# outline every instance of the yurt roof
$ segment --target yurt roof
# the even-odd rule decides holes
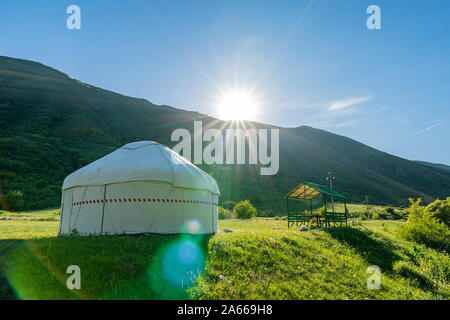
[[[219,195],[219,190],[216,182],[213,178],[197,167],[170,149],[162,145],[152,141],[142,141],[127,144],[115,151],[91,163],[67,176],[63,183],[62,190],[68,189],[77,186],[85,186],[104,185],[136,181],[155,181],[166,182],[177,187],[195,189],[205,189]]]

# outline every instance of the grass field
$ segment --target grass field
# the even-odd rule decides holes
[[[219,223],[219,230],[232,229],[230,233],[222,231],[212,236],[165,235],[68,237],[57,237],[58,221],[58,209],[17,214],[0,212],[0,298],[25,299],[450,299],[449,283],[450,261],[448,254],[421,246],[413,250],[413,244],[400,238],[397,233],[403,221],[351,221],[348,227],[306,232],[288,229],[286,221],[269,218],[258,218],[248,221],[224,220]],[[69,290],[66,286],[66,268],[71,265],[78,265],[81,270],[81,290]],[[366,281],[370,275],[366,271],[371,264],[381,268],[381,289],[367,289]]]

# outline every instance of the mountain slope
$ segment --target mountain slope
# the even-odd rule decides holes
[[[131,98],[92,86],[71,78],[64,73],[35,62],[5,57],[0,57],[0,193],[16,189],[23,190],[27,208],[40,208],[60,205],[60,187],[64,178],[73,171],[129,142],[143,140],[154,140],[172,147],[176,144],[170,141],[172,131],[179,127],[193,131],[193,120],[203,120],[203,127],[225,128],[231,125],[199,113],[186,111],[166,106],[157,106],[143,99]],[[369,147],[351,139],[309,127],[280,128],[280,170],[276,176],[260,176],[258,167],[249,165],[199,165],[216,178],[222,193],[220,201],[249,199],[262,209],[278,211],[283,210],[284,201],[281,197],[302,180],[312,181],[324,184],[328,170],[336,175],[335,188],[348,196],[352,202],[362,202],[367,194],[371,203],[400,205],[406,203],[408,198],[420,196],[426,201],[450,195],[450,172],[444,169],[396,157]],[[273,126],[247,122],[242,125],[263,128]]]
[[[433,163],[422,161],[415,161],[417,162],[424,165],[429,166],[436,168],[439,168],[448,171],[450,171],[450,166],[438,163]]]

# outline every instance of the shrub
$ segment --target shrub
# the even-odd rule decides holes
[[[385,209],[385,213],[380,214],[381,217],[387,219],[398,220],[403,218],[403,216],[397,212],[394,208],[390,207],[386,207]]]
[[[376,211],[374,211],[372,215],[372,219],[376,220],[380,218],[380,214]]]
[[[257,212],[257,211],[250,202],[249,200],[245,200],[237,203],[234,207],[234,208],[233,212],[237,219],[249,219],[256,216]]]
[[[225,216],[225,209],[221,206],[219,206],[218,209],[218,219],[221,220],[226,219]]]
[[[414,199],[410,198],[409,197],[410,207],[403,209],[403,215],[407,218],[409,218],[410,215],[420,215],[423,211],[424,209],[420,204],[422,200],[419,197],[418,199],[414,201]]]
[[[363,212],[362,211],[359,215],[359,220],[368,220],[368,219],[367,215]]]
[[[363,213],[367,218],[367,219],[371,219],[372,217],[373,211],[374,211],[372,206],[368,204],[367,204],[364,206]]]
[[[229,210],[226,209],[221,206],[219,206],[218,209],[218,216],[219,220],[232,219],[233,217],[233,213]]]
[[[426,207],[425,210],[431,213],[434,217],[442,222],[443,222],[448,226],[450,226],[450,197],[449,197],[445,200],[440,200],[438,199],[433,202]]]
[[[411,206],[407,208],[408,218],[401,230],[401,235],[408,240],[414,241],[436,249],[446,250],[448,252],[450,245],[449,241],[450,237],[450,229],[441,221],[434,217],[433,213],[426,210],[426,208],[420,205],[421,200],[420,198],[415,201],[410,199]]]
[[[422,248],[419,247],[414,244],[413,245],[409,252],[406,253],[407,257],[416,265],[419,265],[419,259],[423,258],[425,255],[425,254]]]
[[[11,191],[6,194],[6,201],[9,208],[6,208],[12,211],[17,211],[21,209],[22,209],[24,203],[23,196],[22,192],[18,190],[13,190],[15,191]]]

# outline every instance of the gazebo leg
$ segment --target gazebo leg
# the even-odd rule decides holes
[[[290,198],[286,197],[286,206],[287,210],[288,224],[288,230],[290,227],[290,220],[289,205],[289,199]]]
[[[344,199],[344,203],[345,219],[345,224],[347,227],[348,214],[347,205],[346,207],[346,202]]]

